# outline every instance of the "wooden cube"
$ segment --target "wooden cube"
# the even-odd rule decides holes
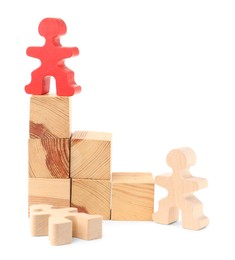
[[[78,179],[72,179],[72,191],[71,206],[77,208],[79,212],[83,212],[88,214],[97,215],[101,215],[105,220],[110,219],[110,205],[111,189],[111,185],[109,180],[98,180]]]
[[[71,98],[69,97],[59,96],[48,94],[46,95],[32,95],[30,101],[30,138],[70,138],[71,134],[71,127],[70,108]]]
[[[153,177],[151,173],[121,173],[117,172],[112,174],[112,201],[111,220],[152,220],[152,214],[154,210],[154,184]]]
[[[76,131],[72,136],[71,141],[71,177],[75,179],[89,179],[110,180],[111,174],[111,140],[112,136],[111,133],[93,132],[80,131]]]
[[[69,167],[70,139],[50,139],[52,138],[44,139],[32,139],[34,138],[28,140],[28,155],[29,173],[29,177],[34,178],[69,178]]]
[[[36,178],[29,178],[28,183],[28,200],[29,208],[31,205],[38,204],[48,204],[58,208],[70,207],[70,200],[71,180],[69,179],[58,179]]]

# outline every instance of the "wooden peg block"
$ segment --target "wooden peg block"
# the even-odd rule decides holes
[[[51,245],[55,245],[55,246],[59,245],[63,245],[72,243],[72,221],[62,216],[57,216],[53,217],[50,217],[49,219],[48,230],[49,228],[48,234]]]
[[[71,177],[75,179],[89,179],[110,180],[111,174],[111,139],[112,137],[110,133],[95,132],[77,131],[72,135],[71,142]]]
[[[28,153],[29,173],[29,177],[34,178],[69,178],[69,161],[70,143],[70,139],[58,139],[54,138],[54,139],[50,138],[46,139],[32,139],[34,138],[28,140]]]
[[[152,220],[152,215],[154,207],[154,185],[153,178],[151,173],[126,173],[114,172],[112,175],[112,207],[111,220]]]
[[[69,97],[59,96],[48,94],[46,95],[32,95],[30,101],[30,138],[70,138],[71,134],[71,127],[70,108],[71,98]]]
[[[97,239],[102,237],[102,221],[103,219],[101,215],[94,215],[83,213],[78,213],[78,214],[67,217],[73,222],[73,237],[82,238],[80,239],[89,240]]]
[[[32,236],[44,236],[48,235],[51,245],[61,245],[68,244],[72,242],[72,237],[75,237],[87,240],[97,239],[102,237],[102,217],[98,215],[90,215],[83,213],[78,213],[76,208],[67,208],[55,209],[50,205],[46,205],[41,204],[37,205],[32,205],[30,208],[30,220],[31,232]]]
[[[49,204],[55,207],[59,208],[66,207],[70,207],[70,190],[71,190],[70,186],[71,180],[69,179],[59,179],[37,178],[29,178],[28,183],[28,202],[29,206],[33,205],[34,204]]]
[[[78,212],[82,212],[90,214],[97,214],[102,216],[106,220],[110,219],[110,203],[111,185],[109,180],[99,180],[77,179],[72,179],[72,192],[71,205],[77,208]]]
[[[164,175],[156,176],[155,181],[156,184],[165,188],[168,190],[168,196],[159,202],[159,208],[157,212],[153,214],[153,220],[158,223],[163,224],[169,224],[174,222],[178,220],[179,210],[181,210],[182,216],[182,224],[184,228],[193,230],[197,230],[201,229],[205,227],[209,224],[209,220],[203,213],[203,208],[202,204],[192,193],[203,188],[207,187],[208,184],[206,179],[195,177],[192,176],[189,171],[190,166],[194,165],[196,162],[196,156],[193,150],[187,147],[182,147],[184,148],[175,149],[169,152],[167,156],[167,164],[173,169],[173,173]]]

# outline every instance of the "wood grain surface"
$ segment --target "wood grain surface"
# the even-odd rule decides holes
[[[35,139],[31,138],[28,142],[28,159],[29,177],[34,178],[69,178],[69,167],[70,139],[54,139],[49,138],[47,139]]]
[[[46,95],[32,95],[30,99],[30,138],[70,138],[71,134],[71,114],[70,116],[71,110],[70,108],[71,104],[71,97],[65,97],[48,94]]]
[[[144,173],[126,172],[128,173],[120,172],[114,172],[112,175],[112,209],[111,220],[152,220],[152,215],[154,208],[154,185],[153,178],[151,173]]]
[[[103,219],[110,219],[110,203],[111,189],[111,185],[109,180],[98,180],[78,179],[72,179],[72,193],[71,206],[77,208],[78,212],[82,212],[90,214],[97,214],[103,216]]]
[[[70,186],[71,180],[69,179],[59,179],[37,178],[29,178],[28,181],[28,202],[29,206],[33,205],[34,204],[49,204],[55,207],[59,208],[66,207],[70,207],[70,192],[71,188]]]
[[[71,177],[75,179],[89,179],[110,180],[111,174],[111,141],[112,135],[109,133],[95,132],[77,131],[72,135],[71,142]]]

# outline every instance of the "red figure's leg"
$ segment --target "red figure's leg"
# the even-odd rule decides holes
[[[31,80],[30,84],[26,85],[25,88],[26,93],[31,94],[38,95],[42,95],[48,93],[50,88],[50,77],[45,75],[42,70],[40,66],[38,69],[34,70],[31,74]]]
[[[58,68],[53,75],[54,76],[56,80],[56,84],[57,94],[59,96],[74,96],[72,95],[77,94],[81,91],[81,87],[77,85],[76,84],[74,80],[74,72],[66,67],[65,66],[63,67],[58,67]]]

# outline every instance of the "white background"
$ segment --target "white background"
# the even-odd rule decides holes
[[[235,2],[226,0],[168,1],[121,1],[96,1],[62,0],[50,1],[9,0],[0,2],[1,41],[0,46],[1,70],[1,181],[0,186],[1,214],[1,240],[0,259],[13,259],[17,257],[36,259],[187,259],[206,259],[216,257],[226,259],[234,259],[235,254],[233,249],[235,226],[234,222],[235,158],[235,127],[234,120],[235,108],[234,95],[235,78]],[[100,240],[86,241],[75,239],[73,244],[60,247],[50,247],[47,237],[35,238],[30,236],[27,215],[27,150],[29,107],[29,96],[24,91],[24,86],[30,82],[30,72],[40,64],[37,60],[26,56],[25,51],[28,46],[40,46],[44,42],[37,32],[39,22],[46,17],[61,17],[67,24],[67,34],[60,39],[64,46],[77,46],[80,50],[80,55],[67,61],[66,65],[75,72],[76,83],[82,85],[82,93],[73,97],[73,130],[84,130],[113,132],[112,171],[141,171],[152,172],[154,176],[170,171],[165,162],[166,155],[171,149],[183,146],[190,146],[197,154],[197,164],[190,169],[194,176],[208,178],[209,187],[194,194],[204,203],[204,211],[211,221],[207,229],[196,232],[183,229],[180,223],[164,226],[150,222],[117,222],[105,221],[103,228],[104,237]],[[155,210],[158,206],[158,201],[167,193],[157,186],[155,192]]]

